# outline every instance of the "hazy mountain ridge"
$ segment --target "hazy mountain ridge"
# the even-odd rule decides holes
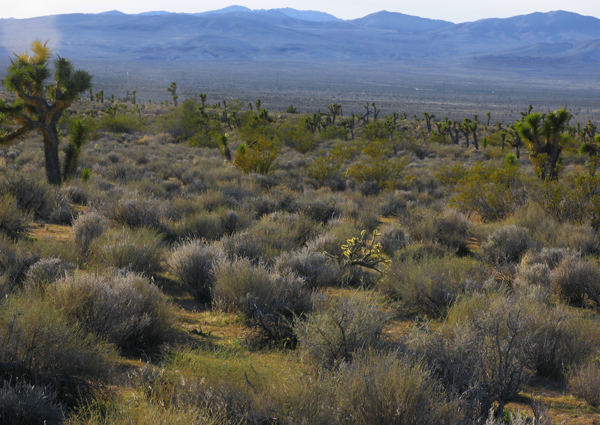
[[[232,6],[221,10],[192,14],[172,13],[159,11],[130,15],[115,11],[99,14],[69,14],[18,20],[0,19],[0,44],[7,51],[17,50],[27,40],[38,38],[51,40],[57,53],[75,59],[104,59],[108,61],[172,60],[300,60],[371,62],[375,61],[405,63],[417,66],[421,63],[438,64],[468,64],[472,66],[512,67],[521,62],[544,69],[562,61],[573,68],[589,67],[600,62],[600,19],[562,11],[524,15],[503,19],[494,18],[458,24],[397,13],[382,11],[357,19],[344,21],[324,12],[289,9],[253,10],[240,6]]]

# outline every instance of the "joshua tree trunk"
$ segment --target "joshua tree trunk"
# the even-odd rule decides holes
[[[55,125],[54,127],[50,127],[43,130],[44,149],[45,157],[45,165],[48,182],[54,185],[60,185],[62,180],[61,179],[60,166],[58,152],[59,141],[58,134]]]

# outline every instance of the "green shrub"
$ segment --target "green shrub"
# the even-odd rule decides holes
[[[47,290],[46,297],[68,317],[80,323],[85,329],[114,344],[123,351],[130,352],[153,350],[171,338],[174,318],[174,309],[157,287],[146,278],[134,273],[123,273],[116,271],[110,271],[103,274],[80,272],[59,281]]]
[[[508,225],[500,228],[493,232],[482,246],[483,252],[483,256],[490,262],[498,264],[502,264],[519,262],[522,256],[533,244],[527,230],[513,225]]]
[[[524,189],[524,183],[525,177],[519,172],[517,167],[512,166],[502,167],[479,163],[465,171],[462,177],[460,172],[446,181],[456,184],[456,194],[450,201],[450,205],[467,214],[477,213],[485,221],[492,221],[502,219],[512,212],[526,201],[526,193]]]
[[[120,229],[111,229],[92,241],[90,245],[90,252],[89,259],[92,264],[128,269],[132,271],[151,275],[158,272],[162,269],[161,265],[163,244],[162,239],[158,234],[151,230],[144,228],[133,230],[126,228]]]
[[[389,318],[373,300],[356,296],[329,300],[321,306],[304,321],[298,320],[294,326],[300,352],[319,367],[331,368],[343,361],[351,361],[353,357],[362,352],[379,348],[383,345],[383,327]]]
[[[214,269],[216,262],[224,257],[222,250],[216,245],[210,245],[203,241],[195,239],[183,243],[174,248],[171,252],[167,262],[172,272],[187,286],[191,289],[196,299],[200,301],[210,301],[215,280]]]
[[[17,202],[13,195],[9,194],[0,195],[0,231],[12,239],[18,239],[27,235],[29,228],[30,215],[21,211],[18,207]]]
[[[56,396],[49,387],[32,385],[21,381],[14,383],[5,380],[0,386],[0,423],[4,424],[19,425],[59,425],[63,423],[63,416],[61,407],[55,400]]]
[[[107,131],[115,133],[122,133],[131,134],[139,131],[144,127],[141,119],[132,114],[122,113],[117,113],[113,115],[107,114],[100,119],[99,126],[99,130]]]
[[[213,304],[219,308],[230,311],[236,311],[242,313],[250,324],[258,328],[269,341],[284,341],[293,342],[292,319],[297,316],[302,315],[310,311],[312,306],[310,293],[306,288],[303,280],[292,275],[282,275],[271,272],[261,265],[253,265],[248,259],[236,259],[231,262],[221,262],[215,269],[215,283],[213,291]]]
[[[3,342],[0,346],[0,362],[3,366],[0,372],[1,378],[10,380],[19,377],[35,385],[50,386],[57,394],[57,400],[71,406],[83,397],[87,397],[102,387],[111,376],[114,352],[110,347],[87,334],[77,325],[66,319],[63,313],[38,297],[27,294],[23,296],[14,296],[0,307],[0,338]]]

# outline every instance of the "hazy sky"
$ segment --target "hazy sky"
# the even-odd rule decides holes
[[[239,4],[255,9],[285,7],[326,11],[344,19],[356,18],[380,10],[394,11],[426,17],[443,19],[460,22],[490,17],[504,17],[536,11],[567,10],[600,17],[600,1],[596,0],[429,0],[394,1],[390,0],[351,1],[347,0],[233,0],[229,2],[222,0],[90,0],[23,0],[19,1],[1,0],[0,17],[13,17],[20,18],[63,13],[82,12],[98,12],[117,9],[126,13],[134,13],[153,10],[166,10],[176,12],[198,12],[217,9],[233,4]]]

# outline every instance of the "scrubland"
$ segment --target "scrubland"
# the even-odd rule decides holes
[[[268,111],[257,104],[199,99],[182,101],[179,105],[100,100],[81,99],[59,125],[66,138],[75,118],[82,118],[89,133],[75,174],[60,186],[46,184],[40,137],[33,135],[0,151],[0,419],[10,424],[502,424],[597,424],[600,411],[600,261],[600,177],[595,175],[599,142],[593,124],[571,122],[559,129],[561,152],[552,179],[547,159],[536,153],[518,128],[482,115],[458,122],[427,116],[385,115],[369,104],[364,115],[344,115],[340,105],[331,105],[327,113],[299,114],[292,105],[284,112]]]

